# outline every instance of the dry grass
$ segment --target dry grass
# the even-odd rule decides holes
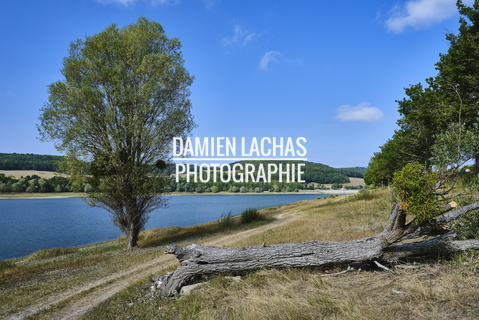
[[[364,179],[362,178],[349,177],[350,181],[349,183],[342,183],[343,186],[350,186],[352,187],[363,186],[364,188],[365,184]],[[323,186],[328,187],[326,188],[331,188],[332,184],[323,184]]]
[[[237,277],[215,276],[186,296],[175,299],[160,299],[150,289],[151,282],[146,278],[133,284],[86,314],[83,319],[300,319],[476,319],[479,312],[479,257],[477,253],[470,252],[456,257],[452,260],[419,264],[401,265],[394,268],[394,272],[356,270],[333,277],[321,277],[327,273],[337,272],[341,269],[322,270],[316,269],[294,270],[260,270]],[[143,233],[141,243],[149,248],[128,252],[117,242],[79,249],[49,251],[12,263],[0,264],[0,287],[2,291],[0,303],[5,310],[0,317],[28,306],[28,299],[44,299],[54,292],[68,291],[69,286],[87,283],[159,256],[165,243],[173,242],[181,244],[213,242],[239,246],[303,241],[312,239],[344,241],[368,236],[381,231],[391,208],[391,197],[387,191],[381,190],[370,194],[363,193],[353,196],[304,201],[276,208],[261,210],[264,215],[277,217],[284,223],[273,223],[269,229],[266,224],[256,229],[262,231],[248,233],[243,229],[217,230],[217,223],[189,228],[174,228],[150,230]],[[211,230],[216,230],[216,235],[208,235]],[[39,318],[49,318],[49,312]],[[247,237],[236,234],[251,235]]]
[[[383,230],[383,225],[387,220],[392,203],[391,198],[385,190],[376,199],[370,200],[356,200],[357,195],[346,197],[343,196],[309,201],[303,201],[285,206],[283,210],[297,210],[297,219],[286,225],[270,230],[266,232],[238,242],[236,246],[241,246],[258,245],[264,243],[269,244],[308,241],[311,240],[344,241],[352,240],[373,235]]]
[[[12,177],[16,179],[17,179],[28,176],[36,175],[42,178],[49,179],[55,176],[61,176],[66,177],[67,175],[55,172],[48,171],[28,170],[0,170],[0,174],[4,174],[7,177]]]
[[[398,266],[393,273],[374,271],[355,271],[332,277],[321,277],[326,273],[340,270],[261,270],[239,277],[218,276],[193,291],[190,295],[175,299],[157,299],[145,283],[138,283],[85,316],[84,319],[138,319],[142,318],[181,319],[363,319],[476,319],[479,312],[479,279],[477,271],[479,260],[477,255],[470,253],[457,256],[454,260],[423,264]],[[344,241],[371,235],[381,231],[389,213],[392,199],[387,191],[380,191],[371,197],[362,195],[301,202],[283,207],[286,212],[296,212],[296,217],[290,223],[237,242],[234,246],[255,245],[265,242],[271,244],[314,239]]]

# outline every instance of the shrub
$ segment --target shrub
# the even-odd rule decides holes
[[[342,189],[343,187],[343,185],[338,183],[334,183],[333,185],[332,183],[331,189],[336,190]]]
[[[9,261],[0,261],[0,272],[2,272],[2,271],[15,268],[15,264]]]
[[[221,218],[218,220],[218,224],[221,229],[226,228],[232,227],[234,225],[234,221],[232,216],[232,212],[230,210],[227,215],[222,214]]]
[[[435,173],[429,171],[426,167],[421,164],[416,162],[405,165],[403,169],[395,172],[392,184],[393,189],[399,201],[399,205],[401,209],[405,210],[408,215],[417,217],[421,221],[426,221],[431,219],[439,213],[439,203],[435,193],[435,185],[437,181],[437,177]]]
[[[360,191],[353,197],[351,197],[351,201],[362,200],[372,200],[378,197],[377,196],[377,195],[372,192],[373,191],[366,189],[364,189]]]
[[[256,221],[264,220],[264,217],[260,214],[258,210],[251,208],[244,210],[243,213],[241,215],[241,223],[243,224],[247,224]]]
[[[93,187],[88,183],[87,183],[84,188],[84,192],[86,193],[90,193],[94,191]]]
[[[452,229],[456,232],[458,239],[479,239],[479,211],[475,210],[470,212],[469,212],[464,215],[458,220],[453,222]]]

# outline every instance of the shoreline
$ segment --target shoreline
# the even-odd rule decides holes
[[[206,196],[213,195],[276,195],[299,194],[317,194],[344,195],[355,194],[361,190],[356,189],[354,190],[321,190],[293,192],[268,192],[256,193],[252,192],[244,193],[223,192],[211,193],[178,192],[173,192],[164,196],[198,195],[202,195]],[[85,193],[75,193],[26,193],[4,194],[0,195],[0,200],[21,199],[50,199],[73,198],[83,198],[88,195]]]
[[[168,196],[197,195],[204,196],[225,195],[251,195],[255,196],[268,195],[319,195],[323,194],[338,195],[348,195],[356,193],[361,190],[320,190],[312,191],[308,190],[303,192],[274,192],[252,193],[232,193],[228,192],[208,193],[178,193],[167,195]],[[53,199],[86,197],[87,193],[70,193],[72,194],[64,193],[60,194],[42,193],[33,193],[27,194],[28,197],[21,197],[25,194],[20,193],[12,195],[11,198],[2,198],[0,195],[0,200],[21,199]],[[79,248],[96,245],[113,241],[117,241],[122,235],[119,238],[92,243],[80,245],[72,247],[65,247],[59,246],[62,248]],[[7,261],[24,258],[33,253],[39,251],[46,249],[40,249],[38,250],[26,255],[14,258],[0,259],[0,261]],[[206,222],[187,226],[188,227],[198,226],[214,222],[214,220]],[[284,206],[280,205],[278,206],[273,206],[264,208],[260,210]],[[294,200],[288,204],[291,204],[301,200]],[[308,201],[314,201],[318,199],[305,200]],[[157,228],[149,228],[153,230]],[[145,229],[142,231],[149,230],[150,229]]]

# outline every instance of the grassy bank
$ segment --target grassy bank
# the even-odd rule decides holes
[[[150,276],[163,274],[177,266],[175,258],[162,253],[166,244],[176,243],[183,245],[198,243],[212,245],[241,246],[304,241],[313,239],[342,241],[355,239],[375,234],[382,230],[392,204],[391,196],[386,190],[375,192],[317,200],[305,201],[260,211],[269,219],[249,224],[239,224],[239,216],[230,224],[211,223],[190,227],[147,230],[141,234],[140,249],[129,252],[125,250],[122,241],[113,241],[80,248],[43,250],[24,258],[0,263],[1,318],[14,314],[35,319],[65,318],[71,315],[85,319],[394,319],[475,319],[479,311],[479,278],[477,274],[479,259],[475,253],[463,254],[450,261],[398,266],[392,273],[358,270],[332,277],[321,276],[341,269],[321,270],[261,270],[239,277],[217,276],[193,291],[190,295],[175,299],[159,299],[150,289]],[[32,312],[34,308],[44,310],[38,313]]]

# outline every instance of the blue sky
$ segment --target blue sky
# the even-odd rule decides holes
[[[41,107],[48,98],[47,85],[62,78],[60,71],[71,41],[100,32],[112,23],[122,26],[136,22],[140,15],[159,22],[169,36],[180,38],[186,67],[195,78],[191,98],[197,127],[193,133],[195,137],[306,137],[307,159],[335,167],[366,166],[373,154],[393,134],[398,116],[396,101],[404,98],[404,88],[435,75],[434,65],[438,60],[439,54],[447,51],[448,43],[445,39],[446,32],[457,32],[458,16],[454,0],[377,0],[365,1],[349,0],[327,1],[285,0],[68,0],[2,0],[0,10],[0,152],[13,153],[59,154],[51,143],[38,140],[37,125]]]

